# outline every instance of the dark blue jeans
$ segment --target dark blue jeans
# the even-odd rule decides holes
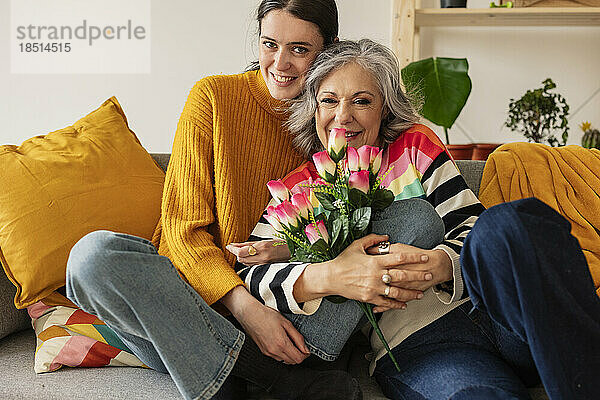
[[[538,199],[525,199],[492,207],[481,215],[465,242],[461,256],[464,281],[476,309],[470,310],[471,303],[466,303],[408,338],[394,349],[395,357],[401,361],[402,373],[396,373],[387,356],[378,362],[376,377],[386,394],[393,399],[528,399],[527,386],[535,384],[537,372],[551,399],[597,399],[600,392],[600,303],[596,294],[587,264],[577,240],[571,235],[569,222]]]

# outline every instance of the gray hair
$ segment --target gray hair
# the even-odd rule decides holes
[[[362,39],[358,41],[340,41],[331,45],[318,55],[308,72],[303,93],[290,106],[290,116],[286,125],[293,137],[293,144],[308,158],[313,154],[323,149],[316,132],[315,115],[318,106],[317,99],[317,92],[323,80],[335,70],[349,63],[355,63],[371,73],[378,86],[383,99],[383,116],[379,134],[386,144],[392,143],[396,139],[405,131],[420,120],[418,113],[421,102],[416,94],[412,93],[408,95],[403,91],[399,67],[396,57],[388,48],[369,39]]]

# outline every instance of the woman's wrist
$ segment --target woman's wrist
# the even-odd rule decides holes
[[[232,314],[237,319],[243,315],[244,311],[251,302],[257,301],[248,291],[244,285],[238,285],[232,289],[220,299],[221,302]]]
[[[444,250],[440,249],[435,249],[431,251],[436,255],[438,267],[438,272],[436,275],[434,272],[434,281],[439,284],[453,280],[453,268],[452,261],[448,254]],[[435,278],[437,274],[437,279]]]
[[[331,261],[325,261],[327,262],[309,264],[298,278],[294,284],[293,292],[294,298],[297,303],[301,303],[331,294],[328,282],[331,280],[329,279],[331,266]]]

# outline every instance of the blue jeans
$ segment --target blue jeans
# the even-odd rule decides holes
[[[391,350],[402,370],[398,373],[388,355],[378,360],[374,375],[384,394],[391,399],[422,400],[437,400],[445,399],[460,400],[483,399],[529,399],[529,395],[523,380],[535,383],[536,379],[535,367],[528,357],[521,354],[527,353],[527,347],[515,337],[490,320],[487,315],[476,309],[471,312],[472,304],[467,302],[413,334]],[[514,367],[505,358],[514,358]],[[521,377],[514,371],[517,366],[522,373]]]
[[[395,399],[470,399],[474,398],[499,399],[529,399],[526,387],[535,383],[537,373],[551,399],[593,399],[600,393],[600,301],[596,295],[587,264],[577,240],[570,233],[570,223],[538,199],[525,199],[492,207],[481,215],[465,242],[461,255],[463,277],[474,307],[468,302],[428,326],[413,334],[392,351],[401,363],[402,373],[396,373],[388,357],[382,358],[376,367],[376,378],[388,396]]]
[[[344,345],[363,317],[363,312],[355,301],[349,301],[339,304],[323,299],[317,311],[313,315],[284,314],[293,324],[303,336],[306,344],[312,353],[324,360],[333,361],[338,357]],[[431,204],[424,200],[417,198],[396,201],[386,209],[372,218],[372,232],[389,235],[390,242],[408,244],[426,249],[430,249],[441,243],[444,237],[444,223]]]
[[[158,255],[154,246],[147,240],[133,236],[105,231],[97,231],[84,236],[71,250],[67,266],[66,289],[68,298],[84,310],[102,319],[146,365],[160,372],[169,373],[185,399],[208,399],[221,396],[224,391],[219,391],[234,365],[244,340],[244,334],[237,329],[226,319],[211,308],[193,288],[182,279],[168,258]]]

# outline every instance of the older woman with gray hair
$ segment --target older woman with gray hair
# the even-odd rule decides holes
[[[370,368],[386,395],[392,398],[438,399],[443,398],[529,398],[525,385],[536,382],[536,368],[527,343],[516,333],[499,324],[484,311],[474,309],[463,283],[460,255],[465,239],[484,209],[466,183],[441,141],[430,129],[421,125],[414,106],[402,89],[397,60],[388,49],[371,40],[336,42],[319,55],[308,74],[304,92],[293,104],[288,126],[296,144],[307,158],[326,147],[332,128],[345,129],[348,146],[372,145],[383,148],[382,171],[391,168],[383,184],[394,193],[395,201],[373,224],[374,234],[358,239],[334,260],[320,263],[287,262],[290,256],[286,246],[274,246],[273,231],[264,218],[260,220],[248,242],[228,246],[238,256],[239,272],[252,294],[267,305],[283,313],[303,335],[311,353],[325,360],[334,360],[360,320],[361,314],[353,302],[338,304],[323,300],[323,296],[336,295],[374,304],[376,312],[382,312],[379,324],[401,369],[397,371],[377,335],[371,334],[371,344],[374,354]],[[318,178],[314,164],[308,161],[282,180],[291,191]],[[486,258],[485,251],[462,257],[472,265]],[[515,262],[515,256],[505,251],[506,263]]]

